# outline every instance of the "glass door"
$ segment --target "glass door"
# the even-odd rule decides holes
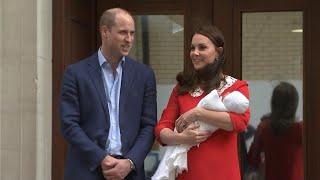
[[[249,127],[245,134],[246,142],[246,147],[249,152],[248,157],[248,167],[245,171],[247,178],[255,176],[261,180],[269,176],[276,178],[278,175],[289,180],[291,175],[299,176],[303,179],[303,146],[302,142],[303,96],[303,13],[300,11],[288,11],[284,12],[242,12],[242,54],[242,78],[248,80],[250,89],[250,97],[251,117]],[[298,104],[296,113],[294,113],[295,104],[288,104],[291,102],[290,89],[286,90],[286,102],[281,102],[281,92],[274,90],[281,82],[286,82],[292,84],[298,92]],[[272,168],[276,167],[281,164],[283,169],[278,172]],[[271,99],[274,91],[274,96],[279,96],[277,101],[275,98]],[[277,127],[281,133],[274,132]],[[276,105],[280,103],[283,105],[280,108]],[[278,109],[283,112],[277,113]],[[291,119],[290,115],[294,115]],[[259,163],[254,161],[260,161]]]
[[[184,16],[173,14],[171,15],[134,15],[136,24],[135,43],[131,51],[130,56],[133,57],[143,63],[149,65],[154,70],[157,84],[157,108],[158,115],[157,119],[159,120],[162,112],[166,105],[173,87],[175,86],[176,82],[175,78],[177,73],[183,70],[184,64]],[[146,177],[149,178],[153,175],[160,161],[163,150],[156,142],[145,161],[145,167]]]

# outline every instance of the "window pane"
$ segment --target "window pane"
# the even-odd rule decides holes
[[[141,60],[144,63],[150,65],[150,67],[154,69],[156,76],[157,84],[176,84],[175,77],[177,73],[183,70],[184,37],[183,20],[183,15],[139,15],[135,16],[136,24],[136,37],[135,44],[131,52],[131,56]]]

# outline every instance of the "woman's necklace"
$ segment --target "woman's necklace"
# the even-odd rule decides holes
[[[197,97],[201,96],[204,92],[200,87],[198,87],[193,90],[188,93],[193,97]]]

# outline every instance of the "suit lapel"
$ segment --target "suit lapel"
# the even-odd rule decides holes
[[[126,105],[127,101],[129,95],[132,90],[132,85],[135,77],[134,64],[131,59],[130,59],[126,57],[126,59],[123,65],[122,74],[121,88],[120,92],[119,109],[119,122],[121,134],[122,150],[124,154],[129,149],[127,148],[128,142],[128,136],[130,136],[125,129],[130,125],[129,120],[130,122],[130,114],[128,114],[125,110]]]
[[[119,104],[120,108],[120,112],[122,112],[123,108],[124,104],[125,106],[126,100],[128,95],[131,90],[130,91],[133,82],[135,70],[134,72],[134,65],[131,59],[130,59],[126,57],[126,60],[123,66],[122,75],[121,87]]]
[[[109,122],[108,117],[109,119],[109,113],[108,108],[106,95],[104,86],[102,76],[101,68],[99,64],[97,53],[95,53],[90,59],[88,62],[89,68],[89,74],[97,91],[100,98],[99,98],[103,107],[103,109],[105,113],[105,117],[107,118],[107,122]]]

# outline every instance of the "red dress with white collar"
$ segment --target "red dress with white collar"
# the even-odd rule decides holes
[[[228,112],[230,116],[233,127],[233,131],[227,131],[220,129],[216,130],[207,140],[201,143],[199,147],[197,146],[192,147],[188,152],[188,171],[185,171],[176,178],[180,180],[193,180],[197,179],[206,180],[241,180],[238,156],[237,136],[238,132],[244,131],[248,125],[250,114],[249,108],[244,114],[239,114],[231,112]],[[155,133],[157,140],[161,143],[159,136],[160,132],[163,128],[169,128],[173,130],[175,125],[175,120],[181,115],[196,106],[202,98],[206,96],[206,92],[196,98],[187,93],[183,95],[177,95],[178,84],[173,90],[166,108],[165,108],[159,121],[155,129]],[[227,82],[220,89],[221,97],[233,91],[238,91],[240,92],[249,99],[249,94],[248,85],[246,81],[237,80],[229,76],[226,78]]]

